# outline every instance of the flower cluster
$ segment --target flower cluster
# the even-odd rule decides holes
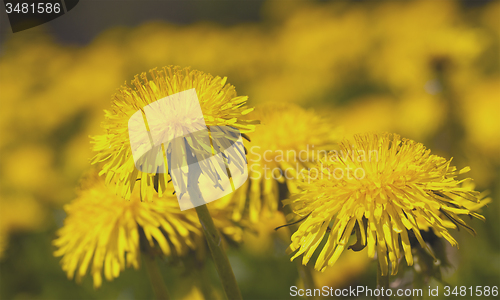
[[[105,112],[106,118],[102,125],[107,133],[94,137],[94,149],[97,153],[92,162],[103,166],[98,179],[93,175],[85,181],[77,199],[64,207],[68,215],[54,243],[58,248],[54,255],[63,257],[62,264],[70,279],[75,275],[78,282],[90,270],[94,280],[94,286],[99,287],[102,282],[102,269],[107,280],[118,277],[120,272],[127,266],[138,268],[140,255],[140,236],[142,232],[151,247],[157,244],[165,256],[183,256],[190,249],[197,250],[204,245],[201,235],[201,226],[194,211],[181,212],[171,183],[167,174],[142,172],[137,169],[133,159],[128,130],[128,123],[131,116],[149,104],[170,95],[195,88],[206,126],[230,126],[244,133],[253,130],[258,121],[242,118],[254,109],[245,106],[247,97],[238,97],[233,86],[226,84],[226,78],[217,77],[187,68],[165,67],[161,71],[151,70],[152,81],[144,73],[122,88],[114,97],[111,110]],[[241,227],[233,225],[226,207],[227,202],[212,203],[214,222],[221,232],[237,242],[241,239]],[[189,121],[183,119],[172,125],[174,129]],[[134,185],[140,180],[140,188],[134,191]],[[206,149],[214,146],[210,144],[202,147]]]

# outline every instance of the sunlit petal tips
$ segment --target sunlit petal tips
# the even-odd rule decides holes
[[[292,205],[295,213],[301,216],[309,215],[292,236],[291,250],[296,251],[292,259],[303,255],[302,261],[306,265],[326,235],[327,239],[314,265],[318,271],[334,264],[344,250],[350,248],[357,250],[367,247],[369,256],[373,258],[376,252],[384,276],[388,273],[390,263],[392,275],[397,273],[399,261],[404,255],[408,265],[412,265],[413,261],[410,240],[415,238],[421,247],[428,248],[420,233],[425,227],[430,228],[439,236],[447,240],[451,245],[456,246],[458,242],[449,234],[448,229],[462,227],[474,234],[474,230],[463,221],[462,216],[472,216],[480,219],[484,217],[472,211],[488,202],[480,202],[481,196],[471,185],[463,184],[465,180],[457,180],[457,176],[466,172],[469,168],[459,170],[451,165],[451,161],[433,154],[421,144],[407,139],[401,139],[397,134],[357,134],[352,141],[341,142],[339,151],[333,151],[300,177],[299,187],[303,191],[293,195],[285,204]],[[356,242],[349,246],[349,237],[356,232]]]

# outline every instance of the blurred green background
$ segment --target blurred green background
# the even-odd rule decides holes
[[[451,285],[475,286],[500,285],[500,204],[500,6],[500,1],[411,1],[83,1],[66,15],[39,27],[12,34],[4,11],[0,13],[1,42],[0,75],[0,299],[145,299],[153,296],[144,270],[128,269],[113,282],[106,282],[96,291],[88,277],[80,285],[68,280],[53,253],[52,241],[65,216],[62,206],[74,198],[79,178],[89,167],[91,154],[88,136],[101,133],[99,125],[116,89],[135,75],[155,67],[170,65],[188,66],[214,75],[227,76],[240,95],[248,95],[252,106],[271,102],[292,103],[315,109],[348,135],[368,131],[390,131],[423,143],[436,154],[453,158],[458,168],[469,165],[478,191],[488,190],[494,201],[482,210],[487,221],[470,220],[478,235],[473,237],[464,232],[452,231],[461,249],[446,247],[452,266],[444,272],[444,280]],[[273,228],[284,223],[280,216],[259,225],[258,234],[247,233],[242,244],[227,250],[245,299],[287,299],[291,285],[301,285],[296,266],[285,253],[287,233],[274,232]],[[350,252],[341,256],[338,263],[324,273],[314,272],[317,286],[345,287],[351,285],[375,286],[375,266],[364,254]],[[164,263],[161,267],[167,285],[176,299],[194,299],[202,297],[194,287],[192,275],[180,263]],[[221,288],[213,265],[207,261],[206,276],[220,293]]]

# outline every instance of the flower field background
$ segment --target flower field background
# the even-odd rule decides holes
[[[102,134],[103,109],[111,108],[111,97],[121,85],[143,71],[168,65],[177,65],[227,77],[238,93],[249,97],[248,106],[255,106],[258,118],[270,117],[249,137],[254,141],[271,144],[275,140],[289,148],[304,149],[307,143],[314,144],[320,135],[335,131],[335,140],[365,132],[393,132],[423,144],[435,154],[452,160],[459,169],[470,166],[476,190],[489,192],[491,203],[479,210],[486,220],[467,220],[478,233],[475,237],[463,231],[451,231],[461,249],[443,243],[449,262],[442,269],[442,280],[453,286],[494,286],[500,281],[500,109],[500,1],[465,2],[464,1],[346,1],[336,2],[294,1],[255,1],[255,18],[228,17],[229,12],[216,5],[211,20],[193,18],[180,22],[154,19],[126,26],[109,26],[84,42],[65,41],[49,24],[14,34],[2,27],[0,70],[0,299],[143,299],[153,297],[145,268],[127,268],[112,281],[104,280],[96,290],[91,276],[83,277],[80,283],[68,279],[61,267],[61,257],[55,257],[57,230],[63,226],[67,205],[76,198],[82,175],[89,171],[92,152],[89,136]],[[226,234],[233,236],[226,249],[244,299],[287,299],[291,285],[302,285],[296,264],[285,251],[290,243],[289,229],[273,229],[287,223],[283,210],[276,208],[246,229],[235,228]],[[207,289],[215,299],[224,295],[214,265],[202,249],[180,259],[165,259],[159,266],[173,299],[202,299]],[[346,250],[334,266],[323,272],[312,271],[317,287],[326,285],[336,288],[358,285],[374,287],[376,267],[366,255]],[[390,279],[411,282],[414,274],[436,275],[433,270],[415,270],[402,264],[400,274]],[[280,206],[277,199],[270,197],[263,206]],[[91,25],[82,21],[81,30],[95,31]],[[202,266],[193,262],[189,255],[198,258]],[[287,106],[294,113],[280,114]],[[443,284],[433,278],[428,285]],[[265,130],[266,123],[274,125]]]

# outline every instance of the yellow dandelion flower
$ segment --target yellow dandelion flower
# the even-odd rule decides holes
[[[151,245],[156,241],[165,255],[183,255],[190,247],[194,248],[194,235],[201,235],[195,216],[186,215],[180,212],[176,199],[158,199],[152,202],[141,202],[137,196],[128,201],[121,199],[112,193],[102,182],[96,179],[88,183],[88,187],[81,190],[77,199],[65,206],[67,217],[62,228],[57,233],[58,237],[53,243],[58,249],[53,255],[58,256],[63,256],[62,261],[63,269],[71,280],[75,275],[78,283],[90,267],[90,272],[93,277],[95,287],[101,286],[103,269],[105,278],[110,281],[119,276],[120,272],[127,266],[139,267],[139,228],[141,228]]]
[[[376,251],[383,276],[387,274],[390,260],[393,275],[397,273],[399,260],[404,255],[409,266],[413,264],[410,240],[414,235],[421,246],[430,252],[420,233],[420,227],[416,219],[421,219],[440,236],[456,247],[457,243],[447,230],[450,228],[462,227],[474,234],[474,230],[461,219],[461,215],[471,216],[481,219],[485,219],[464,205],[464,201],[479,203],[479,193],[468,187],[460,185],[466,180],[456,181],[457,175],[467,172],[469,168],[457,171],[456,167],[450,165],[451,161],[433,154],[420,143],[401,138],[395,134],[366,134],[355,136],[353,143],[345,141],[340,144],[340,151],[332,152],[304,175],[300,182],[301,191],[283,203],[291,204],[296,214],[307,217],[293,235],[290,250],[296,252],[292,260],[304,253],[302,263],[306,265],[326,234],[328,238],[316,261],[315,268],[320,271],[335,263],[345,248],[359,250],[367,246],[369,256],[374,257]],[[348,247],[348,240],[354,230],[356,234],[356,243]]]
[[[325,155],[336,143],[338,135],[318,114],[311,110],[306,110],[294,104],[271,104],[257,107],[252,116],[262,121],[252,135],[248,150],[248,158],[249,178],[245,185],[236,191],[232,197],[235,207],[233,218],[237,220],[241,219],[246,206],[247,194],[249,194],[248,206],[250,220],[254,222],[258,220],[262,211],[270,215],[278,209],[279,199],[279,188],[278,183],[286,183],[289,190],[295,190],[295,185],[293,180],[301,170],[307,168],[320,155]]]
[[[138,178],[140,179],[141,198],[151,199],[153,190],[157,190],[160,197],[165,192],[169,178],[164,174],[156,174],[138,171],[135,167],[131,149],[128,128],[128,121],[134,113],[148,105],[162,98],[195,88],[206,126],[229,126],[237,129],[243,133],[252,131],[258,121],[241,119],[254,109],[245,107],[247,96],[237,96],[234,86],[226,83],[226,78],[217,77],[187,68],[173,67],[164,67],[160,72],[155,69],[150,71],[151,79],[144,73],[132,80],[131,86],[126,84],[114,95],[111,111],[105,111],[105,120],[101,126],[106,130],[106,134],[94,137],[94,149],[97,153],[93,159],[92,163],[104,163],[100,175],[106,174],[106,183],[116,181],[117,194],[128,200]],[[167,127],[178,128],[195,120],[173,120],[173,124],[162,124]],[[177,112],[172,112],[173,116]]]
[[[141,202],[139,195],[135,192],[129,201],[122,199],[106,186],[101,178],[89,178],[85,182],[77,198],[65,207],[67,217],[64,222],[64,226],[57,232],[57,238],[53,243],[58,248],[53,255],[62,257],[61,264],[69,279],[76,277],[77,282],[81,281],[89,269],[94,281],[94,287],[100,287],[102,283],[102,273],[109,282],[118,276],[127,267],[139,268],[140,263],[140,232],[143,232],[151,247],[158,245],[164,255],[178,257],[186,254],[189,249],[197,249],[204,244],[202,231],[195,210],[180,211],[176,196],[170,195],[162,198],[154,197],[154,201]],[[212,213],[215,223],[226,236],[237,241],[241,240],[242,229],[229,222],[228,217],[223,210],[213,209]]]

